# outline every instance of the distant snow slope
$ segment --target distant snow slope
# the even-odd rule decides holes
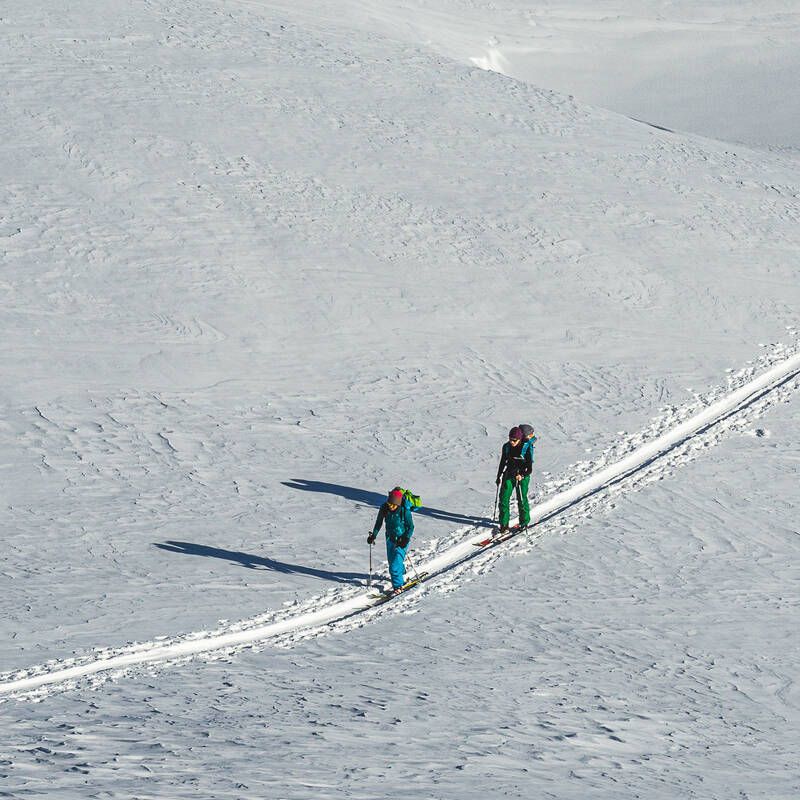
[[[367,571],[365,536],[384,491],[399,482],[421,493],[427,506],[416,527],[420,552],[482,521],[492,506],[498,449],[512,424],[531,421],[538,429],[537,485],[563,489],[567,481],[665,409],[683,409],[722,375],[792,339],[799,304],[800,162],[786,156],[664,131],[478,67],[468,60],[388,29],[397,7],[377,2],[364,22],[303,3],[79,0],[12,5],[0,11],[0,331],[0,529],[0,671],[82,656],[99,642],[112,649],[220,626],[361,584]],[[429,594],[414,612],[342,637],[323,637],[282,653],[242,654],[234,667],[176,670],[145,681],[0,707],[0,792],[61,797],[110,796],[320,797],[542,795],[731,796],[730,770],[761,776],[764,797],[791,796],[796,730],[796,435],[796,402],[761,423],[771,435],[733,437],[682,473],[620,503],[613,516],[508,560],[455,594]],[[462,675],[478,675],[486,691],[465,692]]]
[[[579,0],[506,0],[490,3],[473,0],[388,0],[379,4],[365,0],[338,0],[334,2],[299,2],[310,13],[348,19],[365,30],[377,29],[388,35],[429,46],[449,56],[547,88],[573,95],[578,99],[663,126],[730,141],[795,149],[800,148],[800,13],[795,3],[778,0],[715,1],[601,0],[590,3]]]

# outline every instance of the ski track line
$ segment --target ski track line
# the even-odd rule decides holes
[[[380,605],[372,589],[322,608],[290,616],[279,621],[227,632],[191,634],[183,639],[162,644],[151,642],[130,646],[123,652],[107,651],[80,664],[58,661],[41,666],[0,675],[0,701],[14,697],[35,699],[38,690],[59,685],[66,688],[89,676],[169,661],[183,661],[197,655],[250,645],[285,634],[319,627],[348,618]],[[612,464],[599,470],[571,487],[532,507],[531,515],[538,525],[584,500],[638,472],[682,443],[714,426],[800,375],[800,351],[768,369],[760,375],[708,405],[701,411]],[[486,537],[485,530],[473,529],[473,535],[417,567],[420,572],[428,572],[432,578],[486,551],[474,545]]]

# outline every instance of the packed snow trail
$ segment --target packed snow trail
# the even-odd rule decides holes
[[[111,651],[77,664],[61,661],[0,676],[0,696],[29,695],[56,685],[69,686],[77,680],[102,673],[117,672],[132,667],[185,659],[202,654],[250,645],[285,634],[321,626],[351,617],[385,602],[370,590],[313,611],[288,617],[279,621],[240,630],[211,634],[201,634],[166,643],[151,642],[132,646],[122,651]],[[682,443],[741,411],[800,375],[800,351],[773,366],[757,377],[712,403],[698,413],[617,461],[531,508],[531,517],[537,525],[646,467]],[[478,557],[484,550],[474,546],[485,537],[485,532],[474,530],[473,535],[419,566],[419,571],[430,574],[429,580],[468,560]]]

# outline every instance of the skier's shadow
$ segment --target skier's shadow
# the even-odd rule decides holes
[[[337,495],[365,505],[377,508],[386,500],[386,495],[353,487],[323,482],[295,478],[289,481],[282,481],[283,485],[300,490]],[[491,519],[454,513],[424,505],[414,510],[414,514],[456,523],[472,525],[478,527],[492,527],[493,523]]]
[[[269,570],[286,574],[300,574],[336,582],[360,585],[366,583],[368,577],[367,573],[345,572],[335,572],[286,563],[256,555],[188,542],[170,540],[162,543],[153,543],[157,547],[166,551],[184,554],[217,558],[240,564],[246,568],[262,570]]]

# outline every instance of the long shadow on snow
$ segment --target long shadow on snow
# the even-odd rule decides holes
[[[228,550],[195,543],[176,541],[169,541],[153,545],[163,550],[184,554],[218,558],[239,564],[252,569],[264,569],[289,574],[297,574],[306,575],[340,583],[345,583],[359,585],[366,582],[368,577],[367,573],[343,572],[334,572],[281,562],[272,559],[241,552]]]
[[[327,493],[336,495],[377,508],[386,500],[386,495],[353,487],[323,482],[295,478],[289,481],[282,481],[283,485],[296,489],[321,493]],[[461,524],[466,524],[478,527],[493,527],[493,521],[487,518],[465,515],[441,510],[424,505],[420,508],[414,509],[414,514]]]

